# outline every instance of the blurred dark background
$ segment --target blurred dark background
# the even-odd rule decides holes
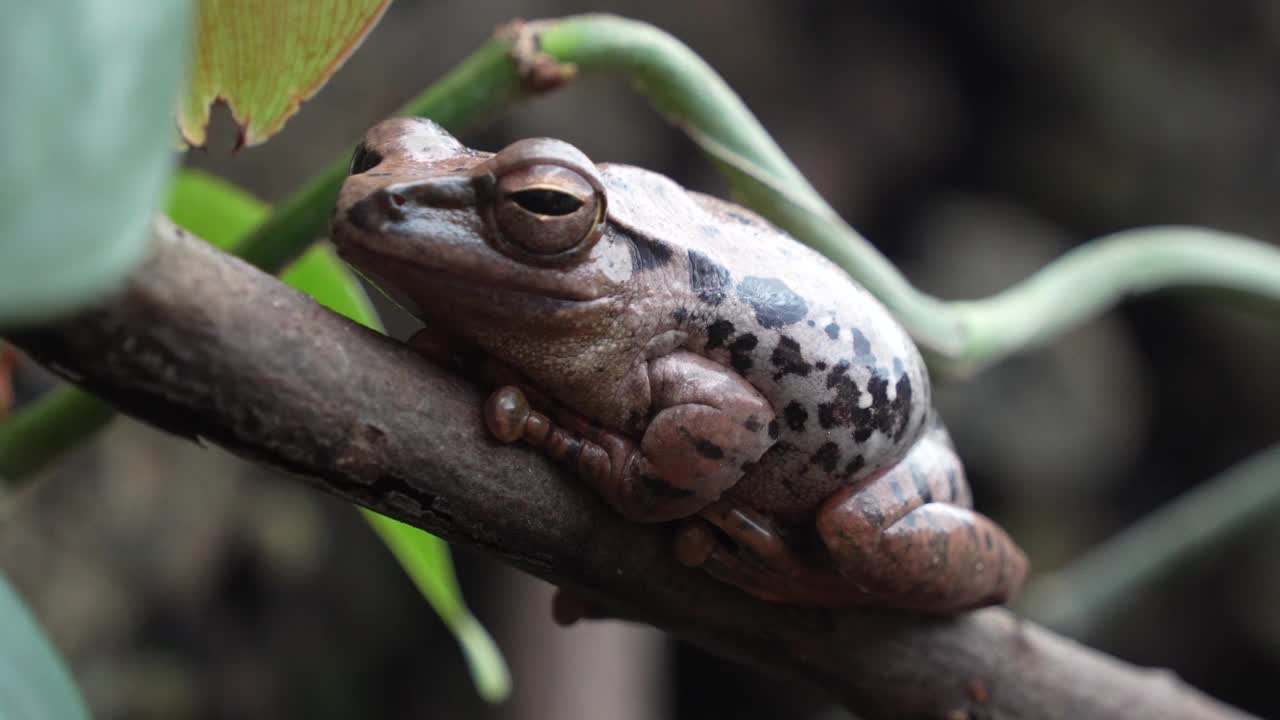
[[[597,3],[398,0],[347,66],[270,143],[229,157],[234,130],[224,115],[215,125],[211,150],[189,154],[187,162],[225,176],[271,201],[280,200],[371,126],[482,43],[495,26],[508,20],[604,9],[653,22],[681,37],[723,74],[830,202],[929,291],[948,298],[978,297],[1002,288],[1091,236],[1145,224],[1198,223],[1275,240],[1280,224],[1280,6],[1271,1],[981,0],[972,3],[695,0]],[[645,629],[609,623],[563,631],[549,623],[547,587],[465,550],[456,553],[465,593],[513,663],[516,693],[504,706],[486,707],[477,699],[451,638],[353,509],[227,456],[122,420],[6,506],[0,529],[0,567],[37,608],[99,718],[312,717],[566,718],[844,717],[818,692],[718,660]],[[1043,572],[1060,566],[1145,513],[1280,438],[1280,321],[1255,307],[1203,293],[1166,293],[1136,300],[1039,350],[1015,356],[970,382],[940,387],[939,405],[954,431],[982,508],[1006,524]],[[1267,522],[1165,579],[1088,642],[1136,663],[1168,667],[1213,695],[1264,716],[1280,716],[1280,567],[1280,529]],[[558,94],[529,103],[465,142],[489,150],[526,135],[555,135],[579,145],[594,159],[642,164],[701,190],[723,189],[689,141],[661,121],[619,78],[589,77]],[[45,380],[29,369],[18,386],[29,397]]]

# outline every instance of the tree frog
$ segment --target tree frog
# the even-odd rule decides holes
[[[677,521],[673,545],[677,558],[764,600],[810,606],[870,605],[945,614],[1007,600],[1023,582],[1026,557],[1001,527],[971,509],[971,495],[960,461],[931,403],[930,381],[918,350],[884,306],[832,263],[742,207],[683,188],[662,175],[630,166],[594,163],[570,143],[544,138],[521,140],[494,154],[469,149],[428,119],[394,118],[372,127],[356,151],[333,216],[332,238],[345,260],[426,325],[409,343],[430,357],[481,371],[493,390],[481,412],[492,433],[502,442],[522,441],[568,466],[618,513],[639,522]]]

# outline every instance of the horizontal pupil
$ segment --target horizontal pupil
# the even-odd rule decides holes
[[[530,189],[509,194],[512,200],[527,211],[543,215],[559,216],[571,214],[583,206],[583,201],[571,194],[549,189]]]

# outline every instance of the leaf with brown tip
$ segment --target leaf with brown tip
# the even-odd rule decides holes
[[[201,0],[190,81],[177,121],[182,138],[192,146],[204,147],[210,107],[217,102],[227,103],[240,129],[236,148],[260,143],[279,131],[289,117],[326,82],[377,23],[391,0],[382,0]]]

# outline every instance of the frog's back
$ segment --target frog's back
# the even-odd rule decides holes
[[[636,244],[662,243],[641,252],[664,259],[664,277],[674,299],[673,315],[689,336],[684,347],[735,369],[770,401],[777,415],[776,443],[733,489],[734,496],[753,505],[779,513],[800,515],[810,512],[838,486],[860,481],[901,458],[923,429],[931,403],[929,381],[917,349],[883,305],[834,264],[749,211],[719,199],[686,191],[661,175],[625,166],[605,166],[607,184],[630,192],[611,193],[610,214],[633,232]]]

